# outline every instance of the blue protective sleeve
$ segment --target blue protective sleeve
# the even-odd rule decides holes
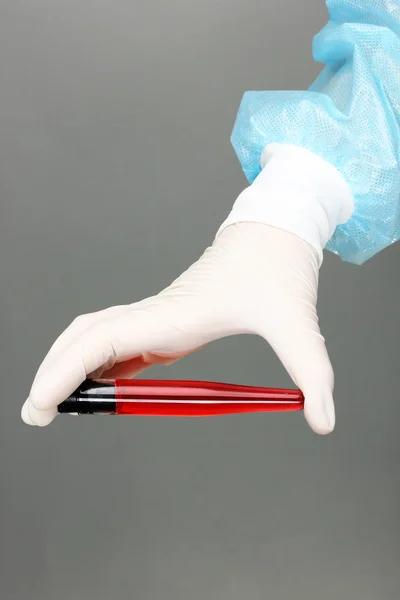
[[[238,113],[231,140],[249,182],[253,181],[260,171],[260,156],[265,146],[271,143],[290,143],[306,148],[333,164],[342,174],[350,186],[355,200],[355,209],[350,221],[338,227],[326,247],[345,260],[359,265],[400,238],[400,0],[326,0],[330,18],[329,24],[314,38],[313,53],[315,60],[325,64],[323,71],[308,91],[292,92],[275,92],[253,91],[245,93]]]

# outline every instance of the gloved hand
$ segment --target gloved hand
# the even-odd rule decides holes
[[[57,416],[57,406],[66,398],[88,377],[131,377],[154,364],[169,364],[218,338],[243,333],[260,335],[273,347],[294,382],[305,394],[305,417],[315,433],[326,434],[333,430],[335,422],[333,398],[333,373],[324,342],[319,330],[316,308],[319,267],[322,260],[322,250],[336,225],[351,215],[351,199],[346,185],[337,171],[321,159],[302,149],[279,147],[266,151],[262,172],[252,185],[240,195],[231,213],[213,244],[197,262],[160,294],[135,304],[115,307],[77,318],[56,341],[39,369],[28,399],[22,408],[22,418],[27,424],[45,426]]]
[[[40,368],[22,412],[25,423],[42,426],[49,424],[57,414],[57,406],[87,377],[130,377],[156,363],[168,364],[215,339],[241,333],[258,334],[271,344],[295,383],[305,393],[305,417],[314,431],[323,434],[332,431],[335,421],[333,398],[333,373],[323,339],[319,331],[316,309],[318,276],[318,261],[316,251],[301,239],[282,230],[259,223],[242,223],[229,226],[218,236],[215,242],[193,266],[159,295],[131,305],[115,307],[77,318],[56,341]]]

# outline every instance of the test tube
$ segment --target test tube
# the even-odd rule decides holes
[[[298,390],[247,386],[223,383],[199,381],[119,379],[113,380],[98,379],[87,380],[67,399],[58,406],[58,413],[73,413],[81,415],[158,416],[185,417],[201,417],[243,413],[292,412],[304,409],[304,395]]]

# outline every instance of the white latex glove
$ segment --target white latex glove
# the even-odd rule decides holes
[[[322,250],[314,240],[305,241],[296,235],[277,227],[255,222],[231,223],[231,216],[213,244],[196,263],[160,294],[135,304],[115,307],[77,318],[56,341],[39,369],[28,399],[22,408],[22,418],[27,424],[45,426],[57,416],[57,405],[67,398],[87,377],[130,377],[156,363],[168,364],[219,338],[244,333],[261,335],[273,348],[295,383],[305,394],[305,416],[313,431],[322,434],[332,432],[335,424],[333,397],[333,373],[323,338],[320,333],[316,311],[318,276]],[[261,179],[250,188],[259,196]],[[312,190],[306,189],[311,214],[316,206],[309,200]],[[310,230],[319,232],[315,239],[323,239],[322,229],[314,226]],[[307,222],[305,206],[300,204],[302,221]],[[291,194],[286,194],[286,208],[290,207]],[[297,176],[302,178],[305,170],[301,168]],[[278,222],[283,211],[276,211]],[[291,216],[297,212],[292,205]]]
[[[295,383],[306,394],[305,415],[312,428],[319,433],[328,433],[334,428],[333,373],[322,336],[319,331],[316,310],[318,274],[318,255],[307,243],[294,235],[266,225],[254,223],[242,223],[227,227],[200,259],[168,288],[157,296],[132,305],[110,308],[103,311],[78,317],[57,340],[41,366],[21,415],[27,424],[48,425],[57,414],[57,407],[86,377],[131,376],[154,363],[167,363],[215,339],[242,333],[258,334],[271,344]]]

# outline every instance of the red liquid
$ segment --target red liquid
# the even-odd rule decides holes
[[[204,417],[228,414],[266,412],[298,411],[304,409],[304,397],[301,391],[297,390],[277,389],[195,381],[177,381],[115,380],[116,415],[123,415]]]

